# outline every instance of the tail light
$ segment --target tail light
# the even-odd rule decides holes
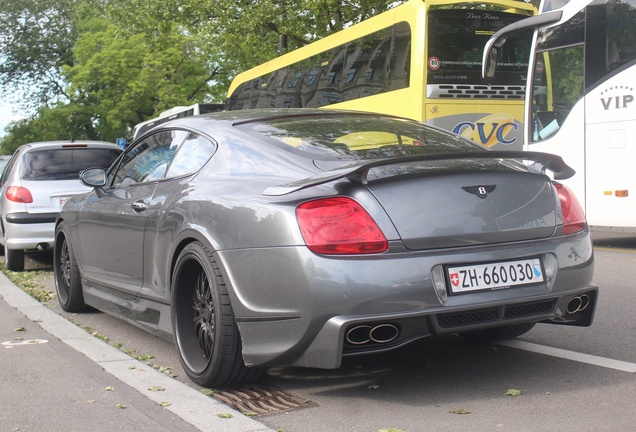
[[[314,200],[306,202],[299,205],[296,210],[297,221],[306,244],[311,251],[321,254],[369,254],[385,252],[388,248],[388,242],[377,224],[362,206],[352,199],[344,197],[337,197]]]
[[[586,225],[586,220],[584,212],[578,200],[574,194],[569,188],[562,184],[554,182],[557,191],[562,211],[563,219],[563,233],[568,234],[575,233],[584,230]]]
[[[11,186],[6,189],[5,194],[6,198],[11,201],[21,203],[32,203],[33,199],[31,194],[29,190],[23,187],[17,186]]]

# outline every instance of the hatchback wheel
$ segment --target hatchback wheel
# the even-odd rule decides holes
[[[56,229],[54,248],[54,273],[56,290],[59,302],[63,310],[70,312],[81,312],[85,307],[79,271],[73,250],[67,239],[65,229],[65,225],[62,221]]]
[[[224,280],[212,255],[201,243],[195,242],[186,246],[177,259],[172,280],[172,316],[174,332],[180,361],[187,375],[197,384],[207,387],[222,387],[256,379],[260,374],[260,368],[247,368],[242,360],[240,338]]]
[[[7,270],[12,271],[20,272],[24,270],[25,256],[24,250],[17,250],[7,249],[5,245],[4,251],[5,253],[5,266]]]
[[[514,338],[528,332],[534,327],[536,323],[525,323],[499,327],[476,331],[459,333],[461,337],[472,342],[489,342]]]

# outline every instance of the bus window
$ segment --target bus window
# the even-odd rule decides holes
[[[239,85],[228,100],[229,110],[252,108],[273,107],[302,107],[315,108],[397,89],[408,87],[409,83],[410,42],[411,34],[409,24],[403,22],[339,46],[283,68],[262,77],[262,85]],[[291,85],[282,85],[282,81],[273,77],[289,77]]]
[[[636,20],[636,0],[624,0],[619,2],[611,0],[592,4],[587,8],[586,49],[586,88],[590,88],[609,74],[636,59],[636,28],[633,24]]]
[[[487,83],[481,76],[482,52],[486,41],[498,30],[519,19],[517,14],[488,10],[433,9],[429,11],[429,37],[427,93],[429,97],[452,98],[490,97],[497,99],[523,99],[532,35],[532,30],[513,35],[508,40],[498,62],[495,80]]]
[[[531,99],[533,103],[533,119],[531,141],[535,142],[543,140],[555,134],[559,129],[569,114],[574,104],[584,96],[584,13],[579,13],[568,22],[540,33],[536,59]]]

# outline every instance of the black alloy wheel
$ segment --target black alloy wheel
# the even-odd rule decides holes
[[[56,233],[54,247],[54,255],[53,259],[55,284],[58,300],[63,310],[74,313],[80,312],[86,308],[84,301],[79,271],[73,250],[67,239],[64,221],[56,227]]]
[[[172,312],[173,328],[180,361],[186,373],[193,382],[206,387],[222,387],[256,379],[260,373],[259,368],[247,368],[242,360],[240,338],[224,280],[218,267],[211,254],[201,242],[194,242],[186,246],[180,254],[175,265],[172,281]]]

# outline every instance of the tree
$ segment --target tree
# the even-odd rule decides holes
[[[223,102],[232,77],[238,73],[279,55],[279,38],[284,35],[288,44],[282,51],[296,48],[388,9],[397,2],[382,0],[365,0],[356,3],[331,0],[164,0],[152,2],[140,0],[0,0],[0,89],[6,94],[19,88],[23,107],[35,113],[27,120],[12,124],[2,144],[4,148],[28,137],[39,127],[49,126],[45,135],[67,140],[70,136],[109,140],[129,134],[134,125],[176,105],[187,105],[198,102]],[[53,120],[58,122],[53,128],[50,124]]]
[[[7,127],[8,134],[0,140],[0,154],[12,154],[21,144],[32,142],[55,140],[86,139],[98,139],[93,129],[91,117],[80,112],[76,106],[61,103],[51,108],[46,106],[40,107],[31,117],[10,123]]]
[[[78,17],[75,11],[76,5],[84,0],[58,0],[54,2],[47,0],[0,0],[0,71],[0,90],[7,95],[14,94],[13,100],[29,111],[44,105],[66,99],[65,87],[66,83],[61,74],[62,66],[73,64],[72,50],[77,37],[76,24]]]
[[[91,108],[95,116],[96,127],[106,139],[113,139],[131,131],[133,125],[174,106],[202,101],[215,95],[210,83],[219,78],[219,68],[214,59],[202,50],[196,39],[183,33],[176,25],[167,26],[151,38],[142,33],[123,35],[118,28],[105,18],[94,18],[84,24],[73,51],[75,60],[73,67],[64,67],[64,75],[71,84],[68,88],[70,98],[75,104]]]

